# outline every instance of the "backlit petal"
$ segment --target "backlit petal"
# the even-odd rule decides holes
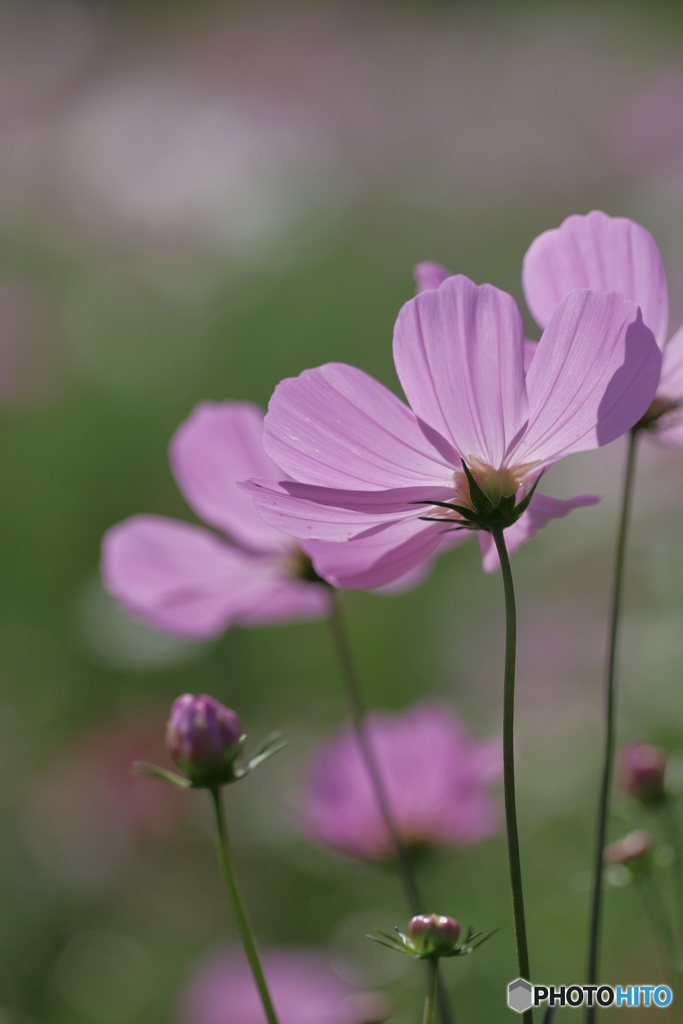
[[[648,230],[625,218],[613,218],[600,211],[593,211],[585,216],[575,215],[568,217],[559,228],[543,232],[531,245],[524,259],[522,277],[524,291],[529,309],[539,325],[545,327],[557,305],[572,291],[578,288],[617,293],[641,307],[644,322],[654,334],[660,348],[666,340],[668,316],[668,293],[662,262],[656,245]]]

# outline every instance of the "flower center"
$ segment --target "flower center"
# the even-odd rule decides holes
[[[538,463],[534,462],[496,469],[471,454],[466,460],[468,469],[478,485],[490,500],[493,506],[497,506],[502,498],[514,495],[529,482]],[[456,470],[453,475],[454,485],[454,498],[457,504],[474,509],[471,499],[469,483],[464,471]],[[454,512],[454,518],[459,518],[458,514]]]

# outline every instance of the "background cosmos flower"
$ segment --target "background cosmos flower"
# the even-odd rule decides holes
[[[403,713],[369,712],[366,722],[397,829],[406,844],[459,847],[476,843],[494,834],[499,826],[498,810],[490,791],[502,775],[502,750],[497,736],[481,741],[473,740],[461,718],[447,705],[435,701],[417,703]],[[304,773],[296,824],[316,842],[353,856],[376,861],[393,857],[393,845],[386,829],[355,735],[349,725],[344,727],[310,757]]]
[[[563,300],[552,315],[526,375],[522,320],[512,297],[489,285],[477,286],[462,275],[448,277],[438,288],[423,291],[401,308],[394,332],[394,362],[410,409],[379,383],[354,367],[332,362],[281,382],[272,396],[264,428],[264,447],[293,482],[254,481],[248,485],[266,522],[295,536],[343,543],[312,554],[317,571],[335,585],[357,588],[379,587],[405,574],[434,551],[444,538],[445,522],[425,522],[422,517],[446,512],[428,504],[433,501],[469,502],[460,460],[466,461],[485,490],[524,497],[541,470],[563,456],[605,445],[629,429],[645,412],[653,396],[661,365],[661,356],[635,305],[615,295],[576,290]],[[505,532],[509,549],[515,548],[553,517],[596,499],[581,497],[564,501],[535,494],[528,512]],[[491,534],[479,533],[486,569],[496,565]]]
[[[389,1001],[380,993],[359,990],[340,978],[332,969],[323,954],[315,950],[292,949],[285,951],[268,951],[261,956],[264,973],[280,1024],[367,1024],[385,1019],[389,1011]],[[190,981],[183,1000],[181,1015],[182,1024],[264,1024],[265,1016],[249,969],[241,949],[220,951],[201,963]]]
[[[230,544],[205,528],[155,515],[136,515],[111,528],[104,537],[101,569],[105,587],[130,612],[155,627],[193,640],[215,636],[232,624],[257,625],[325,616],[329,600],[323,584],[305,579],[308,561],[298,544],[265,524],[255,511],[251,498],[236,486],[237,481],[256,472],[272,475],[280,472],[264,452],[261,445],[263,414],[254,404],[236,402],[202,402],[176,431],[170,443],[170,462],[177,484],[196,514],[231,537]]]

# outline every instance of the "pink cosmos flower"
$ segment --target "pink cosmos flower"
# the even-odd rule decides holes
[[[380,993],[360,990],[341,979],[332,969],[323,954],[318,951],[298,949],[266,952],[261,958],[264,973],[280,1024],[368,1024],[385,1020],[390,1008],[387,998]],[[200,965],[191,979],[183,999],[181,1017],[182,1024],[265,1024],[265,1017],[251,973],[241,950],[225,950],[215,954]]]
[[[437,702],[416,703],[404,713],[372,712],[365,718],[396,826],[405,844],[457,847],[473,844],[495,834],[500,824],[498,810],[489,790],[502,775],[502,752],[498,738],[476,741],[471,738],[464,723],[450,707]],[[297,823],[315,842],[363,859],[384,860],[394,856],[394,847],[386,828],[353,730],[347,725],[312,755],[305,771]]]
[[[522,280],[527,303],[532,314],[541,328],[547,324],[556,305],[574,288],[591,288],[615,292],[640,305],[644,322],[651,330],[663,354],[660,380],[654,400],[645,415],[643,425],[653,437],[665,444],[683,446],[683,326],[668,341],[668,290],[660,255],[650,232],[627,218],[613,218],[600,211],[593,211],[584,216],[576,215],[568,217],[559,228],[546,231],[533,241],[524,259]]]
[[[403,305],[394,330],[394,363],[410,407],[362,371],[343,364],[326,364],[278,384],[265,419],[264,445],[269,455],[296,482],[257,480],[247,484],[265,521],[291,535],[327,543],[311,554],[317,571],[334,585],[355,588],[379,587],[407,573],[446,542],[455,543],[463,534],[445,532],[444,517],[452,520],[452,530],[464,525],[461,515],[430,503],[445,501],[472,508],[462,461],[493,503],[506,499],[522,502],[543,469],[563,456],[607,444],[629,429],[644,414],[653,396],[662,362],[658,349],[635,304],[613,294],[577,290],[562,301],[550,319],[526,374],[522,320],[512,297],[490,285],[477,286],[463,276],[452,276]],[[550,519],[596,499],[583,497],[563,500],[535,493],[526,512],[505,531],[509,550],[517,547]],[[490,533],[479,533],[486,569],[498,564]]]
[[[111,528],[104,537],[101,569],[105,587],[132,614],[162,631],[192,639],[215,637],[232,624],[257,625],[325,616],[329,599],[325,588],[311,573],[309,559],[295,542],[265,524],[255,511],[252,500],[235,483],[255,473],[273,476],[280,472],[261,448],[263,413],[254,405],[238,402],[200,403],[175,433],[170,444],[170,461],[174,476],[190,507],[208,523],[229,535],[231,543],[207,529],[157,515],[136,515]]]

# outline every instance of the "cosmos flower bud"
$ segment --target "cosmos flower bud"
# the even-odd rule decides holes
[[[651,834],[645,830],[640,829],[630,833],[606,847],[603,854],[603,859],[607,864],[628,866],[632,867],[645,864],[653,849],[653,842]]]
[[[241,749],[241,727],[238,715],[211,697],[204,695],[183,694],[174,701],[166,731],[166,743],[169,754],[176,765],[196,788],[214,788],[233,780],[234,762]]]
[[[433,914],[422,914],[412,918],[408,926],[408,933],[420,955],[428,955],[432,954],[441,955],[450,953],[456,944],[460,934],[460,927],[457,921],[450,917]]]
[[[659,748],[642,743],[631,743],[623,750],[621,767],[622,783],[623,787],[628,794],[644,803],[656,803],[664,798],[664,779],[667,756],[665,752]]]

